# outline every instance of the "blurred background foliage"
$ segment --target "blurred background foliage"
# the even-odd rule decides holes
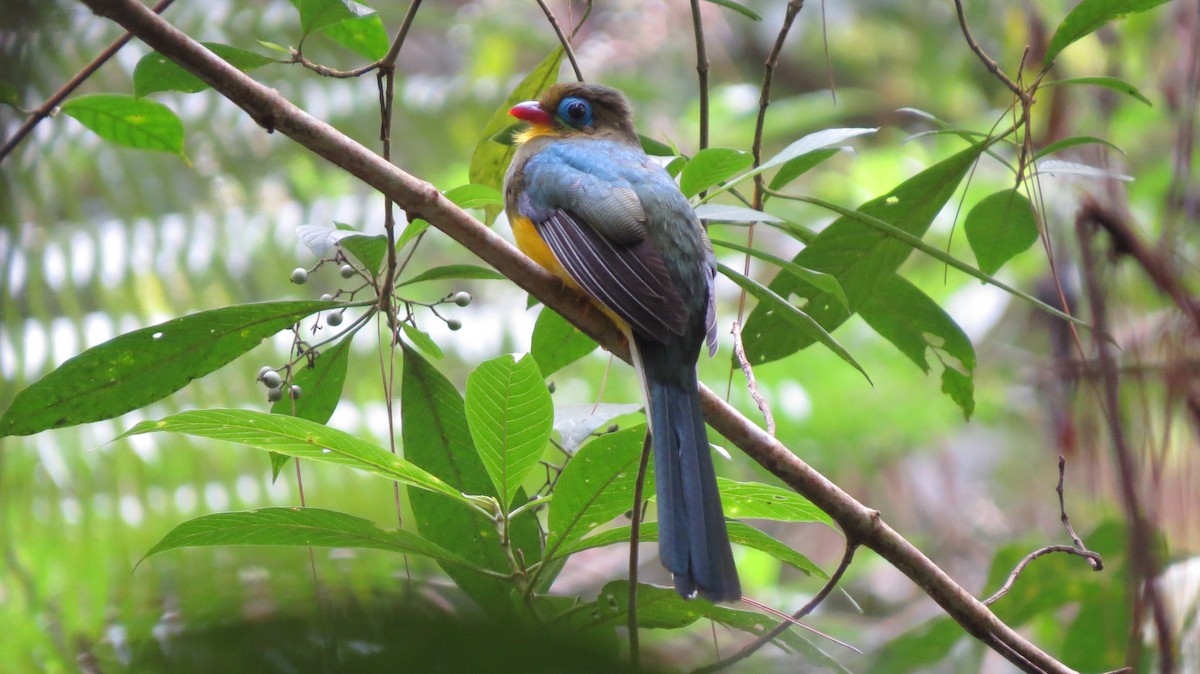
[[[1075,351],[1056,352],[1064,327],[998,291],[915,254],[901,272],[949,311],[977,347],[976,410],[969,422],[939,387],[856,317],[835,332],[874,383],[822,348],[812,348],[755,370],[784,444],[883,516],[972,592],[991,594],[1020,555],[1042,545],[1067,542],[1054,492],[1057,455],[1067,456],[1067,509],[1087,544],[1107,555],[1107,570],[1094,574],[1074,556],[1035,561],[997,610],[1071,665],[1098,670],[1119,667],[1130,642],[1124,540],[1106,431],[1087,375],[1067,386]],[[407,571],[393,556],[375,552],[244,548],[189,549],[134,564],[173,525],[201,513],[299,502],[292,468],[274,482],[260,453],[176,436],[110,440],[139,421],[194,407],[267,406],[254,378],[260,365],[283,363],[291,340],[283,334],[250,355],[148,409],[106,422],[0,441],[0,659],[6,671],[65,671],[151,661],[181,631],[300,618],[308,631],[344,616],[379,616],[401,596]],[[188,158],[116,148],[65,116],[44,121],[0,169],[0,407],[62,361],[117,334],[190,312],[242,302],[313,297],[338,286],[333,271],[321,271],[303,288],[288,284],[288,270],[316,262],[294,233],[297,226],[345,222],[370,232],[382,231],[382,198],[280,136],[266,134],[231,103],[208,93],[156,95],[185,120]],[[805,134],[828,127],[880,126],[788,189],[853,207],[964,146],[949,136],[907,138],[932,127],[908,106],[978,132],[1006,124],[1011,96],[969,52],[950,3],[872,1],[806,5],[781,56],[767,121],[767,155]],[[1132,175],[1117,189],[1139,231],[1196,284],[1198,186],[1180,125],[1195,124],[1195,82],[1187,74],[1200,42],[1196,3],[1174,2],[1101,31],[1062,53],[1053,77],[1114,74],[1137,86],[1154,106],[1098,88],[1043,89],[1032,121],[1040,143],[1082,133],[1113,141],[1125,154],[1085,148],[1071,158]],[[444,190],[467,182],[467,164],[485,122],[517,82],[558,44],[536,3],[484,0],[426,3],[399,57],[393,155],[394,163]],[[1196,343],[1178,339],[1169,305],[1133,264],[1114,261],[1107,275],[1112,327],[1127,372],[1122,403],[1149,507],[1179,586],[1167,585],[1185,645],[1197,664],[1196,551],[1199,544]],[[574,41],[584,75],[628,92],[644,134],[694,154],[699,122],[694,46],[688,2],[617,0],[598,4]],[[864,550],[843,585],[860,607],[835,593],[811,621],[864,651],[863,655],[823,645],[852,671],[1003,671],[953,624],[908,580]],[[120,33],[76,3],[8,0],[0,4],[0,82],[13,87],[25,108],[38,105]],[[776,36],[784,3],[755,1],[762,22],[702,2],[712,79],[711,145],[750,148],[764,59]],[[438,366],[460,386],[475,363],[503,352],[527,350],[536,311],[512,285],[493,281],[428,284],[415,291],[428,301],[465,288],[477,301],[452,313],[466,326],[456,333],[429,316],[424,325],[448,354]],[[376,79],[326,80],[297,66],[273,65],[254,71],[256,78],[369,147],[379,147]],[[255,40],[295,45],[300,23],[289,2],[178,1],[165,16],[192,36],[264,52]],[[1063,0],[1033,0],[1023,3],[965,3],[976,38],[1012,74],[1027,43],[1036,51],[1072,4]],[[355,341],[347,391],[330,425],[387,441],[378,344],[364,334]],[[391,487],[350,471],[304,464],[306,502],[394,522]],[[1043,177],[1045,229],[1069,288],[1076,287],[1074,217],[1083,194],[1112,192],[1108,181]],[[785,611],[820,587],[759,552],[737,551],[748,595]],[[1012,175],[985,159],[925,240],[973,262],[957,217],[985,195],[1012,185]],[[613,547],[572,560],[558,589],[587,594],[624,575],[624,552]],[[596,401],[609,359],[601,351],[554,375],[556,406]],[[770,526],[765,529],[831,570],[841,554],[841,538],[822,526]],[[147,48],[134,40],[79,91],[132,93],[131,72]],[[712,637],[705,625],[689,636],[655,635],[656,656],[666,664],[712,659]],[[1037,245],[999,273],[1012,286],[1046,294],[1046,253]],[[701,364],[701,379],[749,413],[755,408],[725,355]],[[335,68],[360,66],[362,58],[317,35],[304,43],[306,57]],[[475,261],[441,234],[429,234],[418,257],[420,265]],[[776,200],[774,212],[817,230],[834,219],[827,211]],[[607,402],[637,400],[631,371],[614,366],[602,391]],[[736,287],[720,286],[723,351],[738,302]],[[756,244],[788,258],[800,244],[763,228]],[[736,453],[719,470],[740,478],[771,479]],[[394,32],[407,6],[378,2],[384,25]],[[584,6],[553,2],[561,23],[573,26]],[[0,105],[0,133],[6,138],[23,118]],[[746,671],[770,671],[778,654],[766,649]],[[266,628],[244,648],[259,652],[275,641]],[[744,241],[744,229],[721,225],[715,237]],[[721,631],[722,653],[745,638]],[[446,601],[435,581],[422,601]],[[410,559],[416,576],[435,571]],[[653,549],[644,572],[654,581]]]

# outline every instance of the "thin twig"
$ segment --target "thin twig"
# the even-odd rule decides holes
[[[58,106],[103,65],[109,60],[134,36],[128,31],[104,50],[42,104],[32,112],[26,120],[0,148],[0,163],[4,160],[42,120],[53,115]],[[162,0],[151,9],[156,14],[161,14],[175,0]]]
[[[644,488],[652,442],[652,438],[649,428],[647,429],[635,485],[634,501],[631,518],[629,564],[628,624],[631,663],[636,667],[640,659],[637,615],[638,555],[638,547],[640,540],[640,529]]]
[[[1052,545],[1037,549],[1025,556],[1013,569],[999,590],[982,602],[986,605],[990,605],[1006,595],[1027,565],[1037,558],[1053,553],[1067,553],[1087,558],[1095,571],[1103,568],[1102,559],[1098,553],[1080,549],[1071,545]]]
[[[813,611],[837,585],[852,561],[859,544],[847,538],[843,556],[837,568],[817,594],[801,608],[791,615],[790,619],[782,621],[768,632],[760,636],[737,652],[726,658],[694,670],[691,674],[699,674],[721,670],[747,658],[775,639],[799,620]]]
[[[699,110],[699,145],[698,149],[702,150],[708,147],[709,139],[709,117],[710,113],[709,96],[709,73],[710,65],[707,55],[703,24],[699,0],[691,0],[691,11],[696,52],[696,68],[698,76]]]
[[[571,65],[578,82],[583,82],[584,78],[571,45],[571,40],[563,32],[554,14],[544,0],[536,0],[552,26]]]
[[[1060,455],[1058,459],[1058,480],[1056,488],[1060,506],[1060,519],[1071,538],[1076,548],[1088,558],[1093,570],[1098,571],[1103,570],[1103,561],[1100,555],[1090,552],[1071,524],[1065,508],[1064,486],[1065,468],[1065,457]]]
[[[746,356],[742,339],[741,324],[735,320],[732,325],[731,331],[734,338],[734,350],[735,356],[747,380],[747,388],[764,417],[764,421],[768,434],[775,436],[776,426],[770,406],[759,390],[751,365]]]
[[[998,63],[985,52],[975,39],[970,30],[965,15],[965,11],[961,0],[954,0],[960,26],[968,45],[989,71],[999,79],[1019,98],[1025,103],[1032,103],[1027,93],[1002,70]]]

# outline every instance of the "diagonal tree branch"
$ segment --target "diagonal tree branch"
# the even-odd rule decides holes
[[[277,92],[240,72],[134,0],[81,0],[96,13],[117,22],[157,51],[184,67],[240,107],[269,132],[278,131],[390,197],[412,217],[424,218],[563,316],[619,357],[629,360],[619,332],[600,312],[584,311],[583,297],[526,257],[513,246],[445,198],[432,184],[414,177],[287,101]],[[911,579],[967,631],[1025,671],[1065,673],[1073,672],[999,620],[990,610],[881,519],[880,514],[857,501],[704,386],[700,386],[706,421],[753,459],[830,515],[843,529],[848,537],[875,551]]]

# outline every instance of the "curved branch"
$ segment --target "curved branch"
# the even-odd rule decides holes
[[[584,298],[517,250],[505,240],[444,197],[432,184],[414,177],[287,101],[276,91],[251,79],[134,0],[81,0],[95,12],[120,24],[152,47],[204,81],[241,108],[269,131],[278,131],[390,197],[413,217],[424,218],[624,360],[629,356],[619,331],[600,312],[586,311]],[[914,546],[884,522],[877,512],[860,503],[707,388],[701,385],[702,404],[707,422],[745,453],[831,516],[850,538],[870,548],[911,579],[967,631],[1025,670],[1065,673],[1073,671],[1011,629]]]

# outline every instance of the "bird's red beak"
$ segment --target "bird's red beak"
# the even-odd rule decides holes
[[[523,121],[536,125],[549,125],[552,121],[552,117],[541,106],[537,100],[522,102],[510,109],[509,114]]]

